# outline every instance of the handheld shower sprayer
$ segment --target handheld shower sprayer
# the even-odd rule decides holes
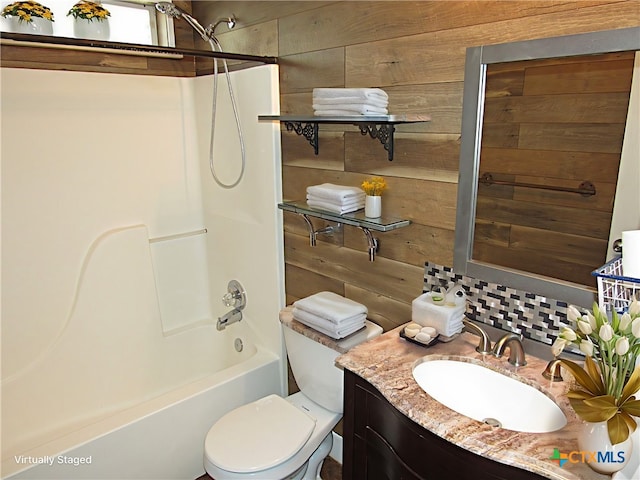
[[[214,69],[213,73],[214,81],[212,107],[212,114],[209,155],[209,165],[212,176],[216,183],[221,187],[227,189],[233,188],[239,184],[243,177],[246,164],[246,151],[242,131],[238,109],[233,92],[232,84],[226,59],[222,59],[231,103],[235,119],[240,146],[241,162],[240,172],[236,180],[230,183],[225,183],[219,179],[214,167],[214,139],[217,105],[218,67],[218,61],[214,55],[213,61]],[[205,28],[193,17],[170,2],[163,1],[155,3],[155,8],[161,13],[173,18],[183,18],[201,36],[204,41],[209,43],[212,51],[223,53],[222,47],[214,34],[216,27],[224,22],[230,30],[236,26],[237,21],[234,15],[220,19],[215,24],[211,23]]]

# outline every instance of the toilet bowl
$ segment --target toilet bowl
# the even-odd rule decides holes
[[[215,480],[236,479],[250,479],[271,480],[317,478],[319,464],[331,450],[332,442],[332,430],[342,416],[340,413],[332,412],[318,405],[299,392],[286,398],[271,395],[234,410],[220,419],[210,430],[205,441],[205,469]],[[326,452],[312,465],[310,459],[316,450],[323,447]]]
[[[320,343],[284,324],[286,346],[291,367],[300,391],[285,398],[273,394],[237,408],[226,414],[211,427],[205,439],[204,465],[206,472],[216,480],[247,479],[274,480],[292,479],[297,480],[317,480],[324,460],[331,450],[333,441],[332,430],[342,417],[343,372],[335,364],[335,359],[343,352]],[[382,334],[382,328],[368,321],[364,329],[344,341],[349,348]]]

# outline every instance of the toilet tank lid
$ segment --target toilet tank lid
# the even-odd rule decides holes
[[[382,327],[366,319],[365,323],[365,327],[359,331],[342,339],[337,341],[337,344],[341,350],[345,352],[358,345],[373,339],[379,336],[383,333]]]
[[[278,395],[270,395],[233,410],[216,422],[207,435],[205,442],[205,453],[211,462],[224,470],[239,473],[250,473],[272,468],[286,461],[303,447],[316,426],[313,418]]]

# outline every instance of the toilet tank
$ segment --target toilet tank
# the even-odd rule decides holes
[[[329,410],[339,413],[343,413],[343,370],[335,365],[335,359],[345,351],[341,352],[320,343],[294,330],[283,324],[285,343],[290,365],[297,384],[303,394],[316,403]],[[366,328],[349,336],[341,341],[334,341],[339,345],[346,345],[350,348],[382,334],[382,328],[366,320]]]

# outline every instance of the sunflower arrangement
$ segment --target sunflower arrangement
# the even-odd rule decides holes
[[[46,19],[52,22],[54,21],[53,14],[49,8],[34,1],[19,1],[10,4],[5,7],[0,15],[4,17],[17,17],[19,21],[32,22],[33,17],[38,17]]]
[[[382,177],[371,177],[370,179],[366,180],[362,183],[361,188],[365,191],[366,195],[373,196],[380,196],[387,187],[386,180]]]
[[[636,366],[640,351],[640,302],[635,298],[629,305],[629,309],[620,316],[614,310],[610,319],[597,304],[593,304],[593,312],[582,312],[571,305],[568,309],[568,319],[575,323],[577,328],[563,327],[552,348],[555,357],[569,344],[577,346],[585,355],[584,368],[569,360],[561,359],[562,364],[573,374],[577,385],[566,394],[577,415],[587,422],[607,422],[609,437],[613,444],[624,442],[637,426],[636,417],[640,416],[640,400],[635,397],[640,388],[640,366]]]
[[[91,21],[95,20],[100,21],[105,21],[110,14],[110,12],[98,3],[86,0],[81,0],[71,8],[67,14],[67,16],[71,15],[77,19],[79,18]]]

